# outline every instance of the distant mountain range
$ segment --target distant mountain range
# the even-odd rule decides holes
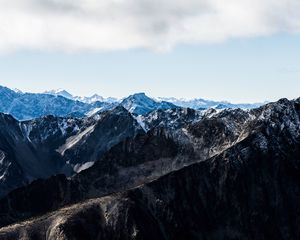
[[[133,99],[133,101],[140,101],[140,102],[144,101],[150,102],[145,105],[156,105],[152,102],[157,102],[171,103],[176,106],[189,108],[196,109],[203,109],[214,108],[218,109],[231,108],[237,108],[248,109],[255,108],[267,103],[268,102],[260,103],[243,103],[233,104],[227,101],[216,101],[199,98],[190,99],[169,97],[162,97],[152,98],[152,101],[143,93],[138,93],[127,97]],[[124,99],[126,103],[129,101],[125,99],[127,98],[119,99],[111,97],[105,98],[97,94],[95,94],[90,97],[82,97],[74,96],[70,93],[65,90],[61,89],[56,89],[58,90],[53,90],[44,92],[44,93],[58,96],[62,96],[70,99],[75,100],[81,101],[87,103],[92,103],[98,101],[102,102],[115,103],[122,102]]]
[[[104,110],[112,108],[111,104],[97,101],[90,104],[79,101],[72,100],[68,98],[61,96],[56,96],[48,94],[24,93],[19,91],[15,91],[5,87],[0,86],[0,112],[10,114],[19,120],[27,120],[36,118],[41,117],[46,115],[63,116],[71,116],[82,117],[91,111],[95,109],[99,109]]]
[[[60,117],[72,116],[75,117],[81,117],[90,116],[96,113],[112,109],[118,105],[122,106],[130,112],[136,115],[143,115],[155,110],[162,109],[171,109],[179,107],[191,108],[197,110],[204,110],[210,108],[220,109],[231,108],[251,109],[263,105],[259,103],[255,104],[232,104],[228,102],[222,102],[199,99],[188,100],[172,98],[151,98],[145,95],[145,93],[137,93],[122,99],[111,98],[104,98],[96,94],[90,97],[82,97],[74,96],[68,92],[61,89],[48,91],[43,93],[24,93],[19,90],[14,90],[0,86],[0,112],[10,114],[19,120],[28,120],[48,115],[52,115]]]
[[[234,108],[249,109],[256,108],[262,105],[267,103],[268,102],[260,103],[243,103],[235,104],[225,101],[218,101],[206,100],[201,98],[189,99],[180,98],[180,99],[175,98],[171,98],[159,97],[160,98],[155,98],[159,101],[164,101],[172,103],[175,105],[182,107],[190,108],[195,109],[204,109],[213,108],[217,109]]]
[[[97,94],[95,94],[89,97],[74,96],[70,93],[65,90],[61,89],[57,89],[55,90],[45,91],[44,94],[48,94],[56,96],[60,96],[73,100],[91,104],[98,101],[99,102],[103,102],[114,103],[119,102],[119,99],[111,97],[105,98]]]

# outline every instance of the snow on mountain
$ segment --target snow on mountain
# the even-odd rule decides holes
[[[181,108],[154,111],[143,117],[133,117],[123,108],[119,106],[108,115],[103,113],[92,130],[82,136],[83,129],[76,134],[78,140],[63,155],[73,152],[64,161],[74,164],[75,171],[79,173],[68,179],[62,175],[55,176],[45,180],[38,180],[27,186],[10,193],[0,201],[0,230],[1,239],[20,239],[24,236],[48,236],[50,232],[55,240],[64,235],[69,239],[82,239],[82,233],[88,232],[86,239],[95,239],[100,235],[107,239],[111,239],[115,236],[120,239],[132,239],[132,233],[137,232],[140,239],[179,239],[204,239],[218,239],[222,235],[226,239],[251,239],[251,235],[256,239],[300,239],[297,231],[299,206],[300,100],[290,101],[283,99],[252,110],[232,109],[199,111]],[[96,157],[100,148],[98,144],[108,143],[123,134],[123,138],[100,157]],[[0,138],[3,147],[7,147],[7,141],[17,142],[15,136],[20,136],[19,131],[12,131]],[[4,115],[3,134],[8,127],[13,130],[14,122],[10,117]],[[136,132],[136,126],[146,123],[150,129],[146,132]],[[13,149],[8,149],[0,155],[0,161],[8,162],[8,155]],[[124,134],[133,125],[130,138]],[[16,171],[9,176],[18,176]],[[1,228],[9,224],[15,224],[5,228]],[[6,164],[2,170],[6,171]]]
[[[98,102],[96,101],[104,102],[105,100],[106,99],[101,96],[97,94],[92,95],[94,96],[88,97],[83,97],[79,96],[75,97],[72,98],[82,102],[89,103]]]
[[[137,115],[143,115],[148,113],[154,110],[161,109],[168,109],[175,108],[177,107],[173,104],[165,101],[157,101],[145,95],[145,93],[137,93],[132,95],[122,100],[121,105],[130,112]]]
[[[66,91],[67,90],[61,89],[57,89],[55,90],[45,91],[44,94],[47,94],[57,96],[62,96],[66,98],[74,100],[73,99],[73,95]]]
[[[5,87],[0,86],[0,112],[13,115],[16,119],[21,120],[26,120],[44,116],[46,115],[63,116],[71,116],[82,117],[96,108],[100,108],[104,111],[110,109],[114,107],[114,105],[109,103],[99,102],[98,101],[91,104],[73,100],[67,97],[68,93],[64,90],[55,92],[45,94],[27,93],[17,92]],[[61,96],[62,93],[66,96]]]
[[[235,108],[250,109],[258,107],[268,102],[260,103],[252,103],[254,104],[246,103],[241,103],[235,104],[225,101],[218,101],[208,100],[200,98],[189,99],[183,98],[165,97],[151,98],[146,96],[145,93],[137,93],[123,99],[123,101],[126,100],[126,106],[131,104],[125,99],[130,98],[135,99],[132,101],[138,101],[140,102],[147,101],[143,104],[139,103],[138,105],[145,105],[144,110],[149,107],[152,109],[151,105],[152,106],[156,106],[155,102],[161,103],[161,108],[158,109],[168,107],[170,105],[169,102],[177,106],[199,110],[200,109],[217,108],[215,109]],[[95,94],[89,97],[83,96],[74,96],[65,90],[61,89],[47,91],[44,93],[58,96],[62,96],[66,98],[90,104],[94,103],[98,101],[101,102],[114,103],[121,102],[117,98],[109,97],[105,98],[97,94]],[[143,99],[143,95],[148,97]],[[131,107],[135,108],[133,103]],[[162,106],[165,105],[165,107]]]
[[[202,110],[210,108],[220,109],[233,108],[252,109],[260,106],[260,103],[254,104],[233,104],[225,101],[221,102],[201,99],[202,98],[189,100],[187,99],[165,98],[151,98],[145,95],[145,93],[137,93],[121,100],[109,97],[105,98],[96,94],[90,97],[77,97],[65,90],[61,89],[53,90],[42,93],[24,93],[18,90],[12,90],[8,88],[0,86],[0,112],[10,114],[19,120],[24,120],[31,119],[47,115],[62,116],[68,116],[79,117],[90,116],[99,112],[109,110],[120,104],[130,112],[136,115],[145,115],[152,111],[162,109],[173,109],[178,107],[191,108],[197,110]]]
[[[38,178],[43,178],[62,173],[68,176],[85,169],[89,167],[112,147],[127,138],[145,132],[135,119],[123,106],[118,106],[111,110],[98,113],[92,117],[79,118],[47,116],[26,121],[19,121],[15,119],[10,115],[0,113],[0,197],[4,194],[15,188],[28,183]]]
[[[110,97],[106,98],[101,96],[97,94],[95,94],[89,97],[83,97],[79,96],[73,97],[73,99],[79,101],[84,102],[90,104],[97,102],[113,103],[117,103],[119,100],[116,98]]]
[[[16,88],[13,88],[12,90],[17,93],[23,93],[20,89]]]
[[[101,102],[114,103],[118,102],[118,99],[116,98],[110,97],[106,98],[101,96],[97,94],[95,94],[89,97],[83,96],[73,96],[72,94],[65,90],[61,89],[56,89],[58,90],[52,90],[43,92],[46,94],[57,96],[62,96],[69,99],[86,103],[91,104],[97,102]]]
[[[201,111],[188,108],[182,108],[178,107],[178,108],[163,110],[165,109],[159,109],[151,112],[143,116],[139,116],[138,115],[137,120],[143,128],[147,131],[155,127],[159,127],[173,130],[181,128],[188,124],[201,120],[205,113],[206,113],[206,109]]]
[[[163,97],[159,97],[155,100],[162,101],[166,101],[174,104],[178,106],[183,107],[195,109],[203,109],[214,108],[218,109],[231,108],[236,108],[249,109],[256,108],[266,103],[255,103],[251,104],[245,103],[237,104],[233,104],[226,101],[215,101],[198,98],[190,99],[180,98],[168,97],[170,98]]]

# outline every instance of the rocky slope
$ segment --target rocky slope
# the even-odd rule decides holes
[[[67,139],[64,144],[60,146],[57,150],[62,156],[64,160],[74,166],[75,171],[82,170],[81,164],[86,163],[93,163],[97,160],[113,146],[127,138],[132,137],[144,131],[134,118],[125,108],[118,106],[112,110],[95,115],[87,120],[93,119],[93,124],[89,124],[88,127],[84,128],[77,134]]]
[[[143,130],[130,113],[122,107],[118,107],[110,111],[102,112],[91,117],[83,119],[48,116],[28,121],[19,122],[9,115],[0,114],[0,197],[15,188],[29,183],[38,178],[45,178],[62,173],[68,176],[92,166],[94,162],[113,146],[127,138],[134,136]]]
[[[59,159],[58,155],[53,148],[52,151],[50,143],[46,148],[44,144],[40,144],[39,140],[35,140],[30,138],[31,133],[35,135],[36,125],[33,124],[29,126],[27,123],[21,123],[19,122],[9,115],[1,114],[0,117],[0,144],[1,158],[0,171],[1,175],[0,182],[0,194],[2,195],[12,189],[25,184],[35,179],[43,177],[48,177],[58,172],[62,171],[63,164]],[[53,119],[42,119],[47,121],[48,128],[50,128],[54,131],[48,133],[55,135],[56,133],[54,126],[50,126]],[[61,141],[60,137],[56,135],[57,142]],[[55,119],[54,123],[56,126],[60,123]],[[44,140],[50,140],[50,137]]]
[[[145,115],[141,116],[138,117],[139,122],[143,122],[143,127],[146,131],[151,129],[154,128],[159,127],[171,130],[176,130],[184,127],[190,124],[198,122],[201,120],[206,111],[198,111],[193,109],[187,108],[182,108],[176,107],[178,108],[166,109],[168,110],[161,109],[155,110]]]

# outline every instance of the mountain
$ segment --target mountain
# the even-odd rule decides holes
[[[300,98],[292,101],[284,99],[255,108],[251,105],[237,105],[226,102],[205,102],[199,98],[192,108],[178,106],[172,103],[147,97],[144,93],[134,94],[117,103],[93,101],[89,103],[67,98],[69,93],[62,90],[41,94],[24,93],[0,87],[0,119],[0,239],[143,239],[300,239],[300,203]],[[212,108],[206,109],[205,104],[213,104]],[[94,99],[101,98],[95,94]]]
[[[199,99],[191,100],[187,101],[183,100],[178,100],[174,98],[162,99],[156,100],[145,95],[145,93],[139,93],[131,95],[123,100],[119,100],[114,98],[104,98],[96,94],[90,97],[75,97],[67,91],[61,89],[48,91],[41,94],[35,93],[24,93],[18,90],[15,91],[5,87],[0,86],[0,112],[10,114],[18,120],[27,120],[45,116],[48,115],[53,115],[59,117],[64,117],[68,116],[80,118],[93,115],[100,112],[112,109],[118,105],[122,106],[135,115],[144,115],[156,110],[173,109],[178,107],[189,108],[197,110],[202,110],[210,108],[222,109],[229,108],[234,108],[251,109],[260,105],[261,104],[233,104],[226,102],[218,102]]]
[[[143,128],[147,131],[154,128],[162,128],[167,129],[170,131],[176,130],[184,127],[189,124],[195,123],[201,120],[204,115],[208,111],[198,111],[193,109],[187,108],[175,107],[177,108],[165,109],[158,109],[144,115],[136,117],[138,122],[142,125]]]
[[[98,111],[102,111],[113,108],[115,105],[107,103],[99,102],[94,102],[93,104],[89,104],[78,101],[75,101],[59,95],[43,94],[28,93],[16,92],[8,88],[0,86],[0,112],[10,114],[19,120],[27,120],[36,118],[41,117],[47,115],[51,115],[63,117],[68,116],[84,117],[88,113],[93,110],[97,109]],[[66,97],[69,93],[65,93]]]
[[[61,96],[69,99],[74,100],[72,94],[71,94],[65,90],[61,89],[57,89],[55,90],[45,91],[44,94],[52,95],[57,96]]]
[[[91,167],[68,179],[61,175],[44,180],[38,180],[27,186],[12,192],[0,201],[0,221],[2,225],[30,218],[26,221],[0,229],[0,239],[19,239],[25,236],[29,239],[53,239],[299,239],[300,205],[300,99],[293,101],[283,99],[275,103],[271,103],[250,111],[244,111],[240,109],[205,112],[199,120],[190,121],[169,131],[169,126],[164,124],[126,139],[113,147]],[[40,215],[53,210],[52,214]]]
[[[159,102],[145,95],[145,93],[136,93],[122,100],[120,104],[130,112],[135,114],[138,115],[143,115],[148,113],[154,110],[160,109],[164,109],[177,108],[174,104],[163,101]]]
[[[54,189],[59,189],[59,199],[51,201],[51,206],[47,203],[51,198],[56,196],[55,190],[48,193],[38,194],[43,189],[48,188],[48,180],[34,182],[27,187],[12,192],[6,200],[0,204],[6,210],[0,209],[0,215],[5,216],[4,211],[9,211],[9,217],[1,221],[5,222],[10,219],[29,217],[57,209],[65,204],[69,204],[89,198],[102,196],[110,193],[132,188],[139,185],[156,179],[164,175],[196,162],[204,160],[218,153],[231,146],[234,142],[238,140],[243,126],[249,124],[244,118],[250,119],[249,113],[240,110],[240,116],[236,120],[232,119],[235,114],[228,110],[224,112],[221,116],[209,114],[204,118],[196,114],[195,110],[186,111],[182,110],[183,118],[187,119],[186,124],[183,120],[179,128],[178,123],[174,122],[174,127],[170,124],[164,125],[156,125],[146,132],[141,131],[135,136],[127,138],[114,146],[100,157],[91,167],[79,173],[70,181],[60,176],[51,179],[50,183]],[[83,138],[82,143],[71,151],[76,154],[71,156],[64,161],[75,164],[80,160],[88,162],[87,158],[93,157],[96,148]],[[219,138],[212,142],[212,135],[218,133]],[[18,199],[22,199],[23,203],[20,209]],[[228,121],[232,125],[230,129],[226,129]],[[73,141],[65,141],[69,145],[73,146]],[[57,149],[62,155],[64,149]],[[25,201],[23,194],[28,196]],[[102,124],[105,130],[107,128],[105,124]],[[10,207],[6,207],[8,202],[10,202]],[[109,123],[113,124],[112,120],[106,122]],[[89,151],[82,151],[86,149],[92,149]],[[124,118],[120,122],[124,124]],[[79,132],[76,136],[82,136]],[[149,126],[151,125],[151,120],[149,124],[145,123]],[[75,158],[79,155],[81,158]],[[17,205],[12,204],[14,201]],[[84,154],[77,154],[81,152]]]
[[[119,99],[111,97],[105,98],[97,94],[95,94],[89,97],[74,96],[70,93],[65,90],[61,89],[59,89],[55,90],[46,91],[43,93],[57,96],[62,96],[69,99],[86,103],[91,104],[92,104],[96,102],[117,103]]]
[[[215,108],[219,109],[230,108],[237,108],[248,109],[257,108],[266,103],[258,103],[248,104],[250,103],[233,104],[226,101],[216,101],[208,100],[200,98],[191,99],[177,98],[170,98],[160,97],[156,99],[159,101],[164,101],[172,103],[175,105],[182,107],[196,109],[202,109]]]
[[[40,240],[47,231],[55,240],[58,236],[65,236],[61,239],[95,239],[95,235],[106,239],[128,239],[135,234],[140,239],[217,239],[221,238],[230,239],[236,238],[241,239],[298,239],[300,235],[298,227],[300,208],[299,204],[300,182],[299,176],[300,130],[300,100],[290,101],[283,99],[275,103],[271,103],[256,109],[246,111],[241,109],[209,110],[204,112],[192,110],[167,110],[165,114],[160,110],[156,110],[157,117],[149,116],[141,120],[147,128],[147,132],[140,131],[137,135],[123,139],[108,150],[90,167],[67,180],[62,174],[48,179],[35,181],[29,185],[13,191],[0,201],[0,221],[2,226],[29,218],[33,220],[0,229],[0,239],[15,239],[25,232],[29,236],[35,236]],[[50,211],[56,211],[41,218],[33,218]],[[122,107],[115,112],[125,113]],[[181,114],[183,120],[179,121],[176,117]],[[152,121],[160,116],[163,121]],[[71,204],[76,204],[65,208],[61,208]]]
[[[155,106],[155,102],[159,102],[166,105],[165,107],[169,108],[168,104],[172,103],[173,104],[185,108],[189,108],[197,110],[212,108],[222,109],[227,108],[236,108],[249,109],[256,108],[268,102],[262,103],[252,103],[254,104],[247,103],[233,104],[229,102],[225,101],[216,101],[208,100],[200,98],[190,99],[167,97],[150,98],[145,95],[145,93],[137,93],[123,99],[127,103],[123,105],[128,109],[130,109],[130,107],[126,105],[131,105],[135,103],[128,103],[128,102],[135,102],[133,101],[141,102],[146,101],[145,104],[147,106],[139,106],[145,108],[141,110],[142,113],[149,112],[149,108],[153,111],[153,103]],[[95,94],[90,97],[84,97],[74,96],[65,90],[61,89],[56,89],[58,90],[54,90],[43,92],[49,94],[56,96],[62,96],[66,98],[79,101],[90,104],[98,101],[101,102],[114,103],[121,102],[116,98],[111,97],[105,98],[97,94]],[[137,105],[141,105],[141,103],[136,103]],[[157,108],[160,109],[165,109],[162,105],[163,108]],[[130,106],[134,108],[134,106]]]
[[[111,103],[111,104],[115,103],[115,104],[119,102],[120,101],[116,98],[111,97],[105,98],[97,94],[95,94],[89,97],[73,97],[74,100],[76,100],[87,103],[92,104],[96,102],[100,102]]]
[[[63,157],[64,161],[74,166],[74,170],[77,172],[86,168],[86,164],[91,164],[100,159],[102,155],[115,145],[127,138],[134,136],[139,133],[144,132],[140,125],[130,113],[126,109],[121,106],[117,106],[117,107],[109,111],[95,115],[90,119],[93,119],[93,124],[89,124],[75,135],[67,139],[64,144],[57,148],[57,152]]]
[[[226,110],[205,115],[199,121],[187,125],[184,132],[197,144],[194,149],[190,148],[185,139],[177,138],[160,128],[156,128],[120,143],[114,147],[90,168],[68,180],[61,175],[47,180],[39,180],[24,188],[14,191],[1,201],[0,207],[2,224],[6,221],[16,221],[23,218],[29,210],[37,214],[62,207],[75,199],[76,204],[59,209],[49,214],[21,223],[0,229],[0,239],[18,239],[25,235],[30,239],[55,239],[232,239],[299,239],[300,235],[299,225],[300,219],[300,158],[300,99],[293,101],[283,99],[276,103],[272,103],[251,111],[235,110]],[[217,152],[205,151],[218,148]],[[204,158],[199,161],[200,155]]]
[[[0,114],[0,197],[18,187],[25,185],[38,178],[46,178],[58,174],[64,174],[69,177],[73,174],[89,167],[113,146],[124,140],[125,138],[134,136],[143,131],[141,127],[130,113],[122,107],[117,107],[111,110],[99,113],[91,117],[81,119],[73,118],[67,118],[48,116],[32,120],[19,122],[10,115]]]

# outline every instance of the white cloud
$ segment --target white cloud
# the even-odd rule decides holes
[[[57,50],[62,51],[103,50],[111,50],[137,48],[147,48],[159,51],[169,49],[180,43],[207,43],[224,41],[228,39],[261,36],[266,36],[280,32],[300,33],[300,0],[294,0],[62,0],[0,0],[0,51],[11,51],[25,49]]]

